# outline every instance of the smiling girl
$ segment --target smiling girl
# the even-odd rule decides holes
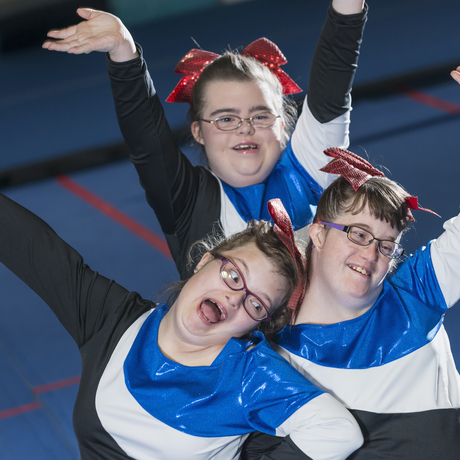
[[[191,130],[195,139],[205,150],[208,167],[193,167],[175,143],[140,48],[118,18],[103,12],[80,8],[77,13],[86,20],[76,26],[50,32],[44,48],[76,54],[98,51],[108,52],[108,67],[119,125],[130,150],[130,157],[137,170],[149,204],[155,211],[182,279],[187,279],[191,273],[187,259],[188,249],[195,242],[214,232],[230,235],[245,228],[250,219],[269,219],[265,205],[271,198],[280,198],[288,211],[296,231],[303,229],[312,221],[318,198],[330,180],[328,175],[318,171],[325,161],[322,151],[331,146],[347,147],[351,105],[351,86],[355,74],[366,14],[364,0],[332,0],[313,59],[308,86],[308,96],[291,138],[294,109],[284,96],[302,91],[279,67],[287,61],[276,45],[266,39],[260,39],[246,47],[241,53],[228,52],[221,56],[201,50],[191,50],[179,63],[175,71],[185,75],[167,100],[173,102],[188,102],[190,106]]]
[[[361,426],[365,439],[364,445],[348,458],[355,460],[378,459],[457,460],[460,452],[460,377],[456,368],[443,322],[445,312],[460,299],[460,215],[444,223],[445,232],[438,238],[397,264],[405,253],[400,238],[413,219],[411,209],[424,209],[400,186],[349,152],[332,148],[327,153],[335,157],[324,170],[344,175],[329,186],[319,200],[317,213],[310,229],[311,241],[307,249],[308,281],[305,297],[292,327],[288,326],[275,339],[276,349],[308,378],[333,395],[351,411]],[[271,445],[265,436],[259,436],[247,442],[248,458],[259,458],[260,449]],[[248,454],[254,449],[258,452],[253,457]]]

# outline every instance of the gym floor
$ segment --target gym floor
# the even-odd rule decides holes
[[[4,193],[45,219],[59,235],[80,252],[93,269],[154,301],[163,285],[178,278],[153,211],[147,206],[135,170],[126,158],[113,107],[104,56],[100,54],[73,56],[45,51],[36,46],[0,55],[0,185]],[[403,242],[409,253],[441,234],[443,221],[458,214],[460,200],[458,122],[460,111],[460,87],[448,75],[460,62],[459,44],[455,30],[460,4],[454,0],[388,0],[379,3],[369,0],[369,13],[354,90],[350,150],[388,169],[388,176],[402,184],[426,206],[443,217],[415,211],[416,223]],[[76,346],[45,304],[24,284],[0,265],[0,459],[70,460],[80,458],[72,427],[72,410],[79,382],[80,360]],[[284,68],[303,88],[307,87],[309,65],[329,1],[279,0],[256,0],[231,6],[215,7],[131,28],[132,35],[141,44],[160,97],[164,100],[180,78],[172,71],[181,57],[198,42],[203,49],[216,52],[245,45],[264,35],[278,44],[290,62]],[[186,106],[165,103],[168,119],[190,156],[196,159],[196,151],[187,145]],[[447,314],[445,323],[450,336],[454,356],[460,365],[460,313],[455,305]]]

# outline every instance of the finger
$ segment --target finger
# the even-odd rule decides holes
[[[51,51],[67,52],[71,52],[71,54],[80,54],[78,53],[72,53],[71,50],[73,49],[77,49],[82,46],[82,42],[77,40],[62,40],[60,41],[46,41],[42,46],[47,49]]]
[[[74,25],[64,29],[56,29],[50,30],[47,34],[48,37],[59,39],[64,39],[70,36],[75,34],[77,30],[77,25]]]
[[[77,10],[77,14],[84,19],[88,20],[102,12],[89,8],[78,8]]]
[[[450,74],[454,80],[458,82],[460,85],[460,67],[458,67],[457,70],[452,71]]]

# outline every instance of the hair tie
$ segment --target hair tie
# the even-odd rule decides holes
[[[297,285],[288,302],[287,307],[294,312],[299,307],[303,300],[306,287],[303,274],[305,267],[305,262],[300,253],[295,243],[294,231],[292,225],[291,220],[280,199],[270,199],[267,204],[268,211],[274,223],[273,228],[274,232],[285,246],[296,263],[300,276],[299,284]]]
[[[386,177],[381,171],[375,168],[368,162],[354,153],[347,150],[335,147],[324,150],[324,154],[334,158],[330,162],[320,169],[320,171],[334,174],[338,174],[345,178],[352,186],[355,191],[368,180],[372,177]],[[408,196],[405,201],[408,207],[407,217],[412,222],[416,221],[415,220],[410,210],[420,210],[428,212],[440,217],[437,213],[428,209],[419,206],[417,197]]]
[[[221,55],[210,52],[196,49],[192,49],[180,60],[174,71],[184,75],[166,100],[168,102],[186,102],[191,103],[193,86],[195,84],[205,67]],[[249,45],[241,51],[241,55],[254,58],[264,65],[268,67],[270,71],[276,75],[283,88],[283,94],[292,94],[302,92],[301,88],[282,70],[278,67],[287,63],[287,60],[277,45],[266,38],[260,38]]]

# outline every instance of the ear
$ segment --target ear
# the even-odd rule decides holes
[[[204,139],[202,135],[201,130],[200,124],[198,121],[194,121],[191,125],[191,131],[194,138],[197,143],[204,145]]]
[[[309,234],[315,248],[320,248],[323,246],[325,238],[325,231],[324,226],[319,223],[312,223],[309,229]]]
[[[197,265],[195,269],[194,268],[194,273],[196,273],[208,263],[212,260],[214,259],[214,257],[210,252],[206,252],[202,257],[200,261]]]

